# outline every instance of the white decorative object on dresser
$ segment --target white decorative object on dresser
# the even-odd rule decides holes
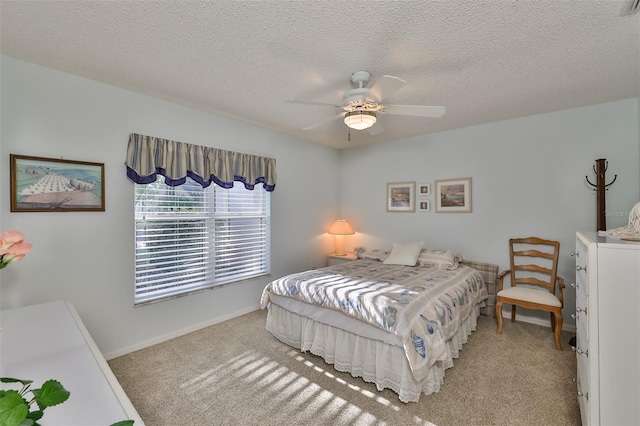
[[[577,340],[575,349],[577,358],[577,392],[583,425],[640,425],[640,243],[621,240],[616,238],[598,236],[596,232],[577,232],[576,237],[576,249],[574,253],[576,264],[576,298],[576,313],[571,316],[576,319]]]

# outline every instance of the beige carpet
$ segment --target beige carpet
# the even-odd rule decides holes
[[[567,343],[572,334],[563,334],[564,352],[556,351],[550,329],[529,324],[506,322],[502,335],[495,335],[496,320],[480,317],[477,331],[472,334],[452,369],[447,370],[443,387],[439,393],[421,397],[418,403],[401,403],[393,391],[377,391],[375,386],[345,373],[337,372],[320,358],[291,348],[277,340],[265,330],[266,311],[258,311],[110,361],[109,364],[147,426],[263,425],[459,425],[581,425],[573,379],[576,371],[575,356]]]

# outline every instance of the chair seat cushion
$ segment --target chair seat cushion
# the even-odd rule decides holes
[[[504,289],[497,294],[498,297],[502,297],[535,303],[558,307],[562,307],[559,300],[556,296],[545,290],[538,290],[530,288],[517,286],[515,287],[511,287]]]

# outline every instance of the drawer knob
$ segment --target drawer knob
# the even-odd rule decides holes
[[[576,348],[576,353],[580,355],[584,355],[588,357],[588,350],[584,351],[583,350],[578,348],[577,350]]]
[[[577,319],[577,314],[571,314],[570,317],[575,320]]]
[[[587,308],[578,308],[580,307],[576,308],[576,313],[578,313],[583,312],[586,316],[587,312]]]
[[[586,393],[584,393],[580,391],[578,391],[577,394],[579,397],[585,397],[588,401],[588,392]]]
[[[584,267],[580,266],[576,266],[576,271],[579,271],[584,270],[585,272],[587,271],[587,267],[585,265]]]
[[[579,257],[579,252],[577,251],[575,252],[570,252],[570,254],[572,257],[576,256],[574,257]]]

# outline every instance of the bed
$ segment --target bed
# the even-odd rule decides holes
[[[268,309],[266,327],[277,339],[293,347],[319,356],[336,369],[375,384],[378,390],[388,388],[397,393],[401,402],[417,402],[422,394],[438,392],[444,380],[445,370],[453,366],[454,359],[476,326],[478,315],[493,316],[495,303],[495,282],[498,266],[480,262],[465,261],[461,255],[447,251],[420,249],[414,266],[389,262],[389,252],[362,253],[358,260],[284,276],[269,283],[262,293],[261,306]]]

